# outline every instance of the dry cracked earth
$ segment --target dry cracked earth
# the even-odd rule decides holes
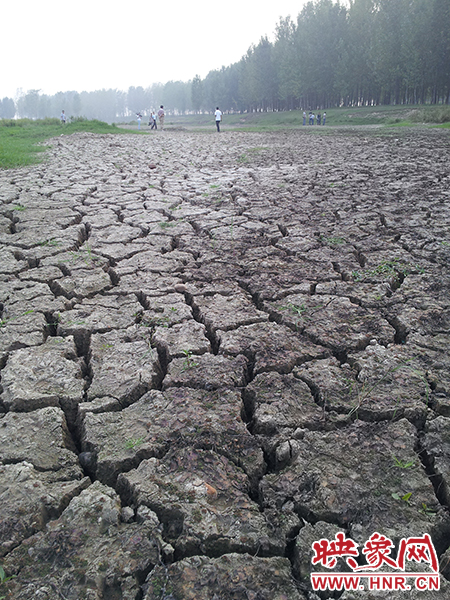
[[[403,538],[430,533],[441,563],[440,592],[343,592],[342,600],[378,598],[448,598],[450,570],[450,278],[450,136],[444,131],[341,130],[274,133],[193,133],[169,130],[148,136],[78,134],[53,140],[45,164],[0,173],[0,561],[10,580],[0,586],[5,598],[48,600],[311,600],[311,542],[343,532],[361,545],[377,530],[397,542]]]

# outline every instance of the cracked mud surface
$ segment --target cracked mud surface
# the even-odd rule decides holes
[[[76,135],[54,139],[46,164],[0,173],[0,499],[0,557],[6,573],[18,575],[7,583],[7,599],[89,599],[304,600],[313,597],[309,583],[311,542],[343,530],[361,545],[376,530],[395,540],[429,532],[439,555],[443,575],[450,575],[450,278],[450,139],[447,132],[408,130],[382,135],[372,131],[341,130],[329,135],[302,132],[199,134],[168,131],[152,137]],[[441,577],[441,592],[423,592],[420,599],[447,597],[449,584]]]

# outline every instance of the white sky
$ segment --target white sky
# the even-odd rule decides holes
[[[266,35],[272,40],[280,17],[290,16],[295,20],[307,0],[277,0],[271,3],[258,0],[228,0],[221,2],[201,0],[183,0],[116,2],[112,0],[76,0],[72,2],[61,0],[15,0],[2,2],[0,16],[0,97],[15,97],[17,90],[39,89],[42,93],[54,94],[60,91],[90,91],[106,88],[125,90],[130,86],[146,87],[154,83],[175,80],[187,81],[198,74],[203,78],[211,70],[237,62],[247,51],[251,44],[257,44],[262,36]]]

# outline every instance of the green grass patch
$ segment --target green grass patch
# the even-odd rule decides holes
[[[28,119],[12,120],[0,120],[0,169],[7,169],[34,164],[43,160],[43,153],[49,148],[43,143],[52,138],[79,132],[88,132],[100,134],[123,133],[133,133],[97,120],[78,119],[63,126],[58,119],[45,119],[33,121]]]
[[[224,114],[222,126],[223,132],[237,130],[252,132],[267,132],[288,129],[301,129],[306,132],[326,134],[333,127],[379,126],[396,127],[412,127],[420,125],[450,127],[450,107],[446,106],[424,105],[390,105],[384,106],[346,107],[314,110],[314,114],[327,112],[326,125],[303,126],[303,110],[286,111]],[[178,130],[201,131],[208,130],[215,134],[214,114],[200,114],[198,115],[188,115],[170,116],[168,126]],[[310,113],[308,108],[305,113]]]

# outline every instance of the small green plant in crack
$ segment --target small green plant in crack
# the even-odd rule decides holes
[[[395,275],[400,272],[406,275],[408,271],[406,265],[401,264],[398,259],[394,259],[389,261],[383,261],[376,267],[372,270],[367,272],[369,276],[374,275],[383,275],[389,277]]]
[[[51,238],[43,241],[39,243],[40,246],[45,247],[56,247],[60,246],[60,241],[56,240],[58,239]]]
[[[150,327],[150,328],[159,326],[160,327],[169,327],[170,322],[170,318],[168,315],[164,315],[166,316],[151,317],[149,322],[144,322],[138,323],[144,327]]]
[[[416,265],[415,268],[418,272],[420,274],[425,274],[425,268],[419,265]]]
[[[162,221],[164,222],[160,222],[159,225],[162,229],[164,229],[176,226],[178,224],[174,221]]]
[[[91,247],[87,244],[84,248],[77,252],[70,252],[71,257],[70,262],[74,263],[78,260],[82,260],[86,265],[91,266],[100,261],[100,258],[93,255]]]
[[[104,350],[106,350],[114,347],[114,345],[109,343],[105,343],[101,345],[101,349]]]
[[[357,417],[359,410],[366,400],[368,400],[375,389],[384,382],[392,375],[401,369],[407,369],[423,382],[425,389],[424,394],[426,399],[425,403],[429,407],[430,397],[430,386],[425,376],[419,371],[410,365],[408,363],[413,359],[408,359],[396,366],[388,368],[377,380],[371,383],[364,382],[360,391],[358,391],[358,398],[355,405],[348,414],[349,417]],[[394,420],[398,410],[399,399],[397,399],[394,412],[391,420]]]
[[[26,207],[22,205],[16,205],[12,207],[12,210],[19,211],[25,211],[26,209]]]
[[[393,454],[393,458],[395,466],[401,469],[407,469],[413,467],[415,464],[415,460],[413,460],[405,462],[401,460],[400,460],[394,455]]]
[[[342,237],[337,236],[331,237],[327,237],[321,234],[320,238],[321,242],[326,245],[333,246],[338,246],[346,243],[346,239]]]
[[[31,310],[26,311],[20,315],[13,317],[6,317],[0,320],[0,327],[4,327],[5,326],[9,323],[18,319],[24,316],[34,313],[34,309],[29,309]]]
[[[426,516],[431,516],[435,514],[436,514],[437,511],[427,506],[427,504],[422,502],[422,505],[420,509],[418,511]]]
[[[287,310],[297,316],[297,319],[294,319],[294,326],[298,331],[299,324],[305,320],[310,319],[306,315],[307,310],[307,306],[303,303],[300,305],[292,303],[287,304],[278,308],[282,311]]]
[[[125,446],[126,449],[134,449],[138,447],[143,444],[144,440],[144,436],[139,438],[131,438],[126,441]]]
[[[183,366],[182,371],[185,371],[192,368],[199,366],[199,363],[197,362],[193,359],[192,351],[190,350],[182,350],[183,354],[184,354],[185,358],[183,362]]]
[[[303,302],[301,305],[297,305],[292,303],[289,303],[285,306],[281,307],[281,310],[289,310],[295,314],[300,315],[298,316],[303,316],[307,309],[306,305]]]
[[[359,282],[371,278],[381,277],[385,279],[396,277],[400,274],[404,276],[411,272],[411,268],[399,261],[399,259],[388,260],[384,261],[372,269],[368,269],[363,271],[352,271],[352,276],[353,280]],[[420,271],[420,266],[415,268]]]
[[[86,324],[86,321],[82,320],[72,320],[65,323],[66,328],[67,327],[80,326]]]
[[[150,582],[150,586],[152,593],[152,597],[156,600],[160,599],[163,600],[166,598],[173,598],[172,594],[173,590],[173,585],[169,578],[167,568],[165,575],[159,574],[159,573],[151,578]]]
[[[89,260],[91,260],[92,262],[96,262],[94,261],[97,260],[92,254],[92,249],[87,243],[84,249],[87,254]]]
[[[154,361],[154,357],[153,350],[151,343],[152,328],[147,330],[147,335],[144,334],[145,330],[139,332],[141,338],[147,346],[147,350],[143,354],[139,360],[144,361],[149,355],[151,361]],[[139,322],[138,326],[149,327],[148,325]]]
[[[399,495],[401,494],[397,492],[394,492],[390,495],[396,500],[405,502],[408,505],[410,505],[410,501],[412,494],[412,492],[409,492],[403,495]]]
[[[7,582],[16,577],[16,575],[7,576],[2,566],[0,564],[0,590],[5,589],[4,587]],[[0,596],[0,600],[4,600],[7,596]]]

